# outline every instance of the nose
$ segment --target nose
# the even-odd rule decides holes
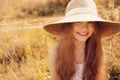
[[[84,22],[83,25],[82,29],[85,30],[89,29],[88,28],[88,22]]]

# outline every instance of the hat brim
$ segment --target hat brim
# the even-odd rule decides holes
[[[102,30],[101,31],[101,32],[103,36],[104,37],[105,37],[118,32],[120,31],[120,22],[113,21],[105,20],[97,16],[88,14],[75,14],[77,15],[66,16],[64,17],[60,20],[56,22],[45,25],[42,27],[48,32],[56,35],[60,34],[60,29],[62,28],[62,24],[70,23],[77,22],[81,22],[90,21],[99,22],[99,28],[100,26]]]

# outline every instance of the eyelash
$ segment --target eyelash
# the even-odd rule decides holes
[[[88,22],[89,25],[92,25],[94,23],[92,22]]]
[[[87,23],[91,23],[93,22],[89,22]]]

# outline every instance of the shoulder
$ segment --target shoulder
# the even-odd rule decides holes
[[[49,50],[49,59],[50,63],[53,62],[54,62],[55,58],[57,53],[58,43],[55,43]]]
[[[55,65],[55,60],[57,52],[58,44],[59,43],[54,44],[49,50],[49,65],[50,69],[51,77],[52,80],[60,80],[60,79],[57,73],[56,74]]]
[[[57,53],[58,43],[55,43],[49,50],[49,55],[55,55]]]
[[[57,52],[58,44],[59,43],[56,43],[50,48],[49,53],[52,54],[53,54]]]

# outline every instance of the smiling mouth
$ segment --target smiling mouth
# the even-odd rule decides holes
[[[76,33],[79,34],[81,36],[87,36],[88,34],[88,32],[80,32],[82,33],[78,32]]]

